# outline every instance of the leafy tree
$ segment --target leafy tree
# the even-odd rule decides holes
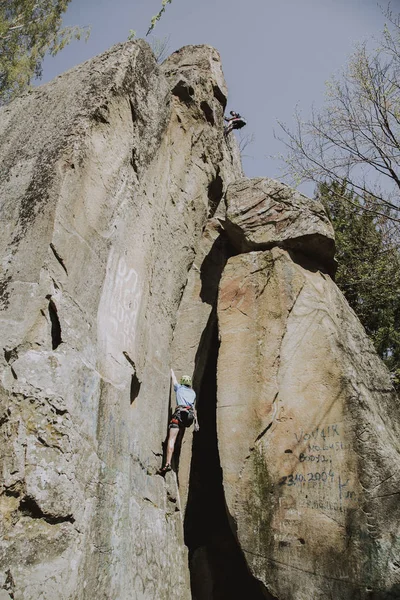
[[[62,17],[68,6],[70,0],[1,0],[0,5],[0,104],[4,104],[26,89],[34,76],[40,77],[42,72],[42,60],[48,51],[53,57],[73,39],[81,39],[84,29],[77,27],[61,27]]]
[[[157,23],[161,18],[166,9],[167,4],[171,4],[172,0],[162,0],[162,6],[160,10],[156,15],[152,17],[150,25],[146,35],[147,36],[152,32]]]
[[[361,196],[368,195],[368,209],[385,216],[400,224],[400,16],[395,16],[388,10],[386,14],[388,23],[383,32],[377,48],[373,49],[366,43],[360,45],[339,77],[332,78],[327,85],[326,105],[319,111],[313,111],[310,120],[303,120],[299,112],[295,114],[296,124],[293,131],[283,123],[279,124],[285,135],[281,139],[289,149],[285,159],[288,173],[295,182],[335,180],[339,185],[346,178],[348,186]]]
[[[338,267],[336,282],[367,331],[373,342],[378,353],[391,371],[393,382],[400,390],[400,258],[397,235],[389,216],[378,216],[363,208],[375,202],[374,198],[361,198],[347,188],[347,183],[332,182],[320,184],[317,189],[318,199],[325,205],[333,225],[336,237]]]

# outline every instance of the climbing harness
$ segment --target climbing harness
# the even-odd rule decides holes
[[[247,123],[245,119],[239,115],[238,116],[238,117],[234,119],[231,123],[232,123],[232,129],[240,129],[246,125]]]
[[[235,115],[234,117],[230,119],[225,119],[228,121],[228,125],[224,128],[224,134],[226,135],[232,131],[234,129],[240,129],[246,125],[247,123],[245,119],[238,113],[234,113]],[[231,113],[232,115],[232,110]]]
[[[191,426],[194,420],[194,412],[193,407],[187,406],[178,406],[172,416],[170,423],[170,428],[183,427],[187,428]]]

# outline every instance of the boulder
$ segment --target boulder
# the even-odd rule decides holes
[[[218,443],[226,504],[238,542],[253,576],[263,583],[265,592],[280,600],[320,599],[330,597],[345,600],[397,597],[400,589],[399,559],[400,555],[400,508],[398,494],[400,473],[398,467],[400,424],[398,400],[385,367],[376,354],[360,323],[329,276],[294,263],[287,251],[275,248],[269,251],[248,253],[230,258],[222,276],[218,306],[218,320],[221,343],[218,360],[217,393]]]
[[[312,256],[314,262],[319,263],[320,267],[331,273],[335,271],[334,254],[335,249],[333,228],[321,203],[310,199],[297,191],[282,183],[268,178],[258,178],[252,179],[244,178],[229,185],[226,194],[226,216],[224,226],[237,250],[243,252],[254,250],[268,249],[277,246]]]

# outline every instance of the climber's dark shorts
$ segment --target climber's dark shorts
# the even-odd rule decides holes
[[[240,129],[246,125],[246,121],[240,118],[236,119],[232,122],[232,129]]]
[[[172,416],[170,421],[169,428],[177,428],[182,429],[180,428],[185,428],[185,424],[182,418],[182,412],[186,410],[185,409],[181,407],[178,406]]]

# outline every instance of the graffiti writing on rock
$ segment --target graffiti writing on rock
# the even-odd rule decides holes
[[[278,480],[278,488],[283,496],[294,491],[297,507],[302,506],[310,508],[345,512],[356,499],[353,478],[349,461],[351,445],[346,439],[345,432],[341,423],[335,423],[316,427],[307,431],[301,430],[295,433],[294,446],[297,450],[289,453],[287,465],[292,472],[283,474]]]
[[[300,462],[315,462],[316,464],[321,463],[327,463],[332,462],[331,458],[329,456],[325,455],[317,454],[318,455],[300,453],[299,458]]]
[[[141,293],[138,274],[135,269],[127,264],[125,257],[121,256],[118,260],[115,270],[115,275],[114,286],[111,295],[109,305],[109,311],[113,337],[118,338],[125,348],[129,347],[134,343],[136,332],[136,323],[139,310]]]
[[[335,478],[334,471],[330,470],[328,471],[317,472],[313,473],[311,472],[304,475],[301,473],[291,474],[287,476],[282,477],[279,482],[279,485],[286,485],[290,486],[298,484],[302,485],[308,482],[320,482],[324,483],[328,482],[332,483]]]
[[[309,432],[304,432],[302,429],[299,433],[295,433],[296,440],[299,442],[314,440],[318,440],[322,439],[324,441],[327,439],[336,438],[340,436],[338,424],[333,424],[321,428],[317,427],[313,430]]]

